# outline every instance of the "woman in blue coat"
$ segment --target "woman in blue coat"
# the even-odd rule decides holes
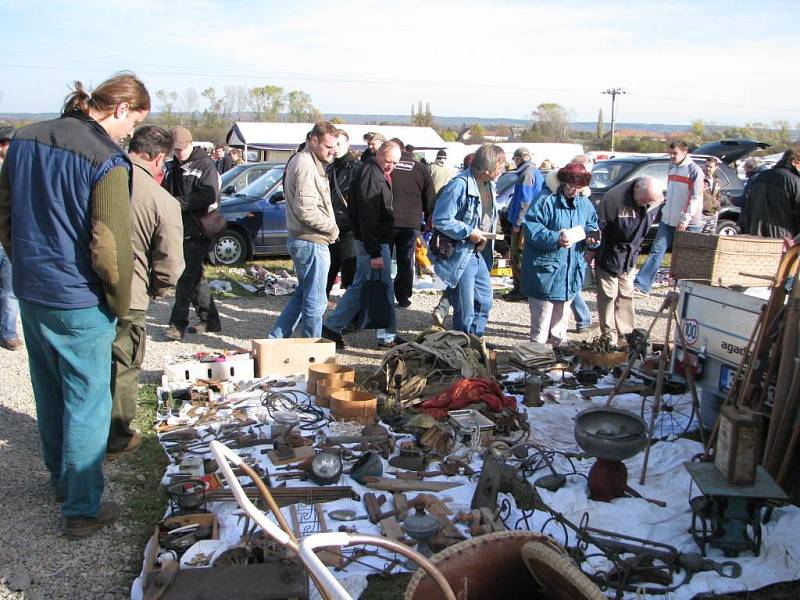
[[[524,225],[525,246],[522,264],[521,290],[528,298],[531,317],[530,340],[542,343],[550,342],[557,346],[566,339],[566,310],[570,302],[582,288],[585,268],[584,251],[599,246],[599,234],[597,217],[592,201],[578,193],[580,189],[588,185],[592,175],[579,163],[571,163],[558,171],[559,186],[555,192],[539,200],[536,206],[527,214]]]

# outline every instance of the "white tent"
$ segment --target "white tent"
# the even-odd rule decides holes
[[[285,160],[305,139],[307,133],[313,128],[313,123],[240,122],[236,122],[227,135],[228,145],[244,148],[246,156],[248,150],[260,151],[264,160]],[[398,138],[405,144],[410,144],[421,151],[432,150],[434,155],[436,150],[447,147],[445,141],[430,127],[362,125],[341,124],[336,126],[348,133],[352,149],[361,150],[367,148],[363,137],[365,133],[372,132],[382,133],[387,139]]]

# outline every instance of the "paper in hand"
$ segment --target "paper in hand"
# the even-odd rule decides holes
[[[583,226],[578,225],[574,227],[562,230],[561,232],[570,245],[574,244],[582,240],[586,239],[586,232]]]

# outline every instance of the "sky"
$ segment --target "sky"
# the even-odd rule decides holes
[[[74,79],[92,87],[119,70],[132,70],[145,82],[159,111],[155,92],[215,89],[221,95],[225,86],[278,86],[306,91],[322,113],[409,114],[412,104],[429,102],[434,115],[526,119],[539,103],[558,103],[567,109],[573,121],[595,121],[602,107],[607,127],[611,117],[611,97],[602,91],[619,87],[628,93],[617,97],[616,121],[685,124],[701,118],[707,124],[734,125],[788,121],[793,128],[800,122],[798,51],[800,12],[797,1],[769,0],[748,3],[737,0],[612,1],[404,0],[400,2],[310,1],[114,0],[61,1],[0,0],[0,22],[4,31],[0,65],[0,113],[57,112]]]

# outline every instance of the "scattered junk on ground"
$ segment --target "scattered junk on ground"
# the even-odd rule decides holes
[[[785,254],[765,301],[720,287],[682,280],[667,296],[648,330],[635,330],[617,347],[604,338],[573,346],[524,343],[499,356],[475,336],[434,328],[388,351],[374,374],[338,362],[333,342],[325,340],[253,340],[253,351],[177,357],[166,366],[158,398],[157,432],[170,463],[163,480],[170,506],[148,545],[143,572],[134,587],[134,598],[308,598],[315,587],[321,598],[357,598],[370,575],[414,571],[405,598],[633,598],[641,594],[688,598],[701,591],[747,589],[771,568],[769,545],[797,544],[784,530],[800,523],[782,488],[800,443],[800,307],[797,247]],[[668,320],[663,341],[651,340],[657,320]]]

